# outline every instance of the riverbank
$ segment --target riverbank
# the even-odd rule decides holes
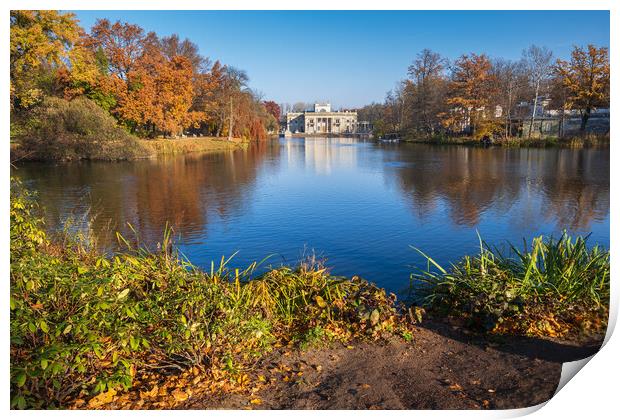
[[[516,148],[521,147],[531,147],[544,148],[549,147],[572,148],[608,148],[610,144],[610,137],[607,133],[606,135],[592,135],[565,137],[561,138],[557,137],[531,138],[532,139],[516,137],[505,139],[495,139],[489,143],[485,144],[479,139],[471,137],[412,137],[404,136],[400,141],[408,143],[417,143],[441,145],[453,145],[484,146],[491,145],[495,146]]]
[[[90,248],[88,239],[67,234],[50,237],[44,232],[32,194],[13,182],[11,194],[11,406],[19,408],[216,408],[243,403],[243,407],[365,408],[434,407],[473,408],[471,394],[478,400],[477,408],[516,407],[542,401],[553,392],[559,374],[557,359],[574,357],[563,353],[565,347],[553,347],[552,331],[534,328],[529,339],[516,338],[509,329],[481,331],[475,317],[465,315],[474,308],[459,305],[460,288],[436,289],[436,295],[453,298],[456,323],[450,322],[450,315],[431,320],[420,307],[402,304],[390,293],[358,277],[335,277],[314,261],[305,261],[295,268],[277,267],[255,276],[256,264],[244,270],[230,268],[226,259],[203,271],[175,253],[168,230],[154,252],[136,246],[133,241],[118,236],[123,249],[110,257]],[[598,279],[595,275],[608,271],[608,254],[588,254],[579,248],[566,258],[554,253],[554,260],[566,259],[569,271],[577,273],[583,287],[600,296],[602,308],[608,306],[608,276]],[[501,307],[508,322],[516,318],[536,325],[549,309],[525,288],[525,293],[511,296],[521,300],[522,311],[514,311],[512,301]],[[485,293],[488,285],[508,285],[500,290],[503,297],[523,278],[533,284],[538,272],[507,281],[497,270],[503,265],[499,260],[496,265],[487,265],[490,274],[468,273],[481,281],[483,297],[499,302],[497,286]],[[565,289],[548,279],[538,290],[549,301],[560,298],[569,305],[588,302],[578,292],[562,297]],[[589,352],[591,338],[580,342],[577,335],[574,352]],[[540,358],[554,357],[555,364],[542,364],[539,370],[526,370]],[[538,356],[515,359],[508,355],[514,351],[520,354],[539,349]],[[598,316],[599,308],[592,305],[581,314]],[[378,400],[361,399],[374,386]],[[388,399],[391,388],[397,391],[398,399]],[[497,316],[496,308],[491,306],[488,315]],[[495,352],[496,343],[509,345]],[[507,267],[519,273],[522,265]],[[494,319],[498,326],[505,326],[503,319]],[[430,301],[426,309],[434,311],[435,305]],[[459,273],[444,273],[454,280]],[[533,258],[546,259],[532,251]],[[492,257],[482,252],[484,262]],[[429,283],[438,278],[427,275]],[[480,299],[485,309],[489,301]]]
[[[226,137],[187,137],[189,138],[171,139],[163,139],[139,140],[139,143],[146,149],[152,151],[154,155],[171,155],[189,153],[204,153],[228,151],[247,147],[251,141],[239,138],[234,138],[230,140]]]
[[[80,159],[105,161],[114,160],[136,160],[156,157],[162,155],[176,155],[190,153],[214,153],[235,150],[245,148],[250,144],[249,140],[238,138],[234,138],[230,140],[226,137],[188,137],[190,138],[170,139],[135,139],[136,146],[136,152],[126,156],[110,158],[104,156],[92,158],[87,158],[73,157],[67,160],[82,160]],[[11,162],[23,160],[43,160],[40,155],[32,152],[21,147],[20,142],[16,141],[10,143],[10,156]]]

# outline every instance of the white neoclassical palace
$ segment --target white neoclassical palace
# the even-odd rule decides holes
[[[345,111],[331,112],[331,104],[327,103],[316,103],[313,110],[301,112],[289,112],[286,116],[286,133],[326,134],[352,134],[362,132],[367,132],[366,123],[358,124],[356,111]]]

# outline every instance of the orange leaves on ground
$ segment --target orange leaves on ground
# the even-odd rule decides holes
[[[117,390],[112,389],[105,392],[100,393],[91,399],[88,403],[88,407],[93,409],[102,407],[103,405],[111,403],[114,399],[117,394]]]

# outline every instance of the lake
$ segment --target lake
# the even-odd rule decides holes
[[[99,246],[110,249],[115,246],[114,230],[154,248],[161,239],[167,222],[173,227],[180,251],[195,264],[208,269],[212,260],[237,253],[230,264],[241,267],[272,254],[267,264],[294,264],[312,255],[322,258],[334,274],[350,276],[356,274],[398,293],[408,288],[411,266],[424,266],[424,259],[409,246],[418,247],[443,265],[477,250],[478,233],[490,244],[505,246],[507,240],[517,244],[541,234],[559,236],[564,229],[573,234],[591,234],[590,243],[609,246],[610,178],[610,154],[608,149],[584,149],[486,148],[416,144],[380,143],[349,138],[283,138],[220,154],[171,156],[150,160],[117,163],[89,162],[58,164],[21,163],[11,171],[38,192],[49,230],[61,229],[68,217],[76,228],[90,228],[97,238]]]

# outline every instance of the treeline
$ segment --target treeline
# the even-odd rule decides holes
[[[182,40],[176,35],[161,37],[152,31],[147,33],[138,25],[99,19],[88,33],[81,27],[73,14],[54,11],[10,11],[10,94],[12,125],[12,135],[23,135],[41,120],[31,121],[41,106],[48,108],[58,106],[67,107],[66,101],[84,98],[97,104],[100,109],[114,117],[129,133],[146,138],[188,135],[227,136],[242,137],[255,140],[265,139],[268,133],[277,131],[280,111],[277,103],[264,101],[248,87],[248,75],[243,71],[217,61],[213,62],[201,55],[196,44],[188,39]],[[49,102],[49,97],[61,99]]]
[[[557,115],[563,119],[567,110],[578,110],[581,117],[581,132],[586,131],[589,118],[595,109],[609,107],[610,64],[607,48],[589,45],[585,48],[574,46],[569,60],[554,59],[553,53],[549,49],[534,45],[523,51],[521,60],[509,60],[498,58],[491,58],[484,54],[465,54],[452,62],[433,51],[425,49],[419,53],[408,68],[407,77],[398,83],[396,88],[387,93],[384,103],[368,105],[358,111],[358,119],[373,122],[376,135],[391,133],[414,137],[425,137],[467,135],[478,139],[486,136],[507,138],[516,134],[512,121],[516,119],[522,122],[520,136],[531,138],[535,116],[540,115],[541,106],[561,111]]]

